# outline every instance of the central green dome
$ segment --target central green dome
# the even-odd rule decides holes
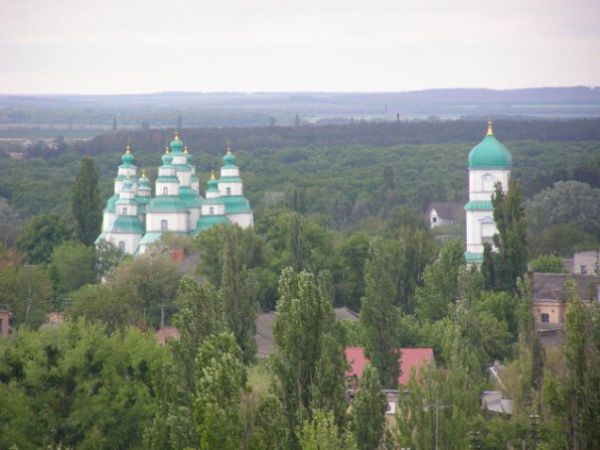
[[[184,143],[180,140],[177,130],[174,134],[174,138],[170,143],[170,148],[171,152],[182,152],[184,147]]]
[[[512,158],[511,154],[505,146],[497,140],[493,133],[491,120],[488,124],[488,130],[487,134],[482,141],[471,150],[468,158],[469,168],[474,169],[498,168],[501,169],[510,168],[512,164]]]

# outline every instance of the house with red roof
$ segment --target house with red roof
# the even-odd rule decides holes
[[[433,361],[433,348],[401,348],[400,365],[401,372],[398,381],[400,385],[407,386],[409,381],[413,367],[418,374],[421,368],[425,367]],[[365,366],[369,361],[365,356],[362,347],[349,347],[345,349],[346,358],[351,367],[347,372],[348,377],[360,379]]]

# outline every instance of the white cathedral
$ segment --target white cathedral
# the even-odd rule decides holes
[[[103,214],[102,231],[96,242],[96,246],[103,240],[111,243],[127,254],[144,254],[150,244],[159,240],[164,232],[170,232],[182,235],[194,235],[216,224],[223,223],[234,223],[244,228],[253,226],[253,212],[248,201],[243,194],[243,185],[235,157],[229,149],[223,159],[224,164],[217,180],[213,172],[209,180],[205,199],[200,194],[199,182],[195,166],[191,164],[191,155],[175,131],[174,138],[165,150],[155,183],[155,197],[151,198],[151,188],[149,180],[144,170],[139,176],[134,156],[128,145],[114,182],[114,195],[108,199]]]
[[[483,260],[484,243],[489,243],[493,246],[493,237],[497,230],[493,216],[492,196],[495,190],[495,183],[500,182],[504,192],[508,190],[512,160],[511,154],[505,146],[497,140],[493,132],[491,120],[488,124],[487,133],[483,140],[471,150],[468,158],[469,172],[469,202],[465,205],[466,215],[466,248],[465,257],[467,264],[480,264]]]

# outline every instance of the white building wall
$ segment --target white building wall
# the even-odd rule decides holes
[[[190,186],[190,178],[192,174],[191,171],[178,171],[177,173],[177,177],[179,180],[181,186]]]
[[[218,187],[221,196],[232,195],[243,195],[243,184],[240,182],[219,182]],[[226,193],[228,188],[230,188],[230,193]]]
[[[116,213],[106,212],[106,210],[103,214],[103,218],[102,231],[105,232],[109,231],[112,227],[116,218]]]
[[[196,228],[197,222],[200,217],[201,209],[199,208],[190,208],[189,211],[189,217],[188,230],[193,230]]]
[[[483,235],[488,238],[497,232],[495,224],[488,224],[482,222],[489,222],[490,218],[493,223],[493,210],[488,210],[486,211],[467,211],[466,216],[466,227],[467,251],[474,253],[482,254],[484,249],[483,244]]]
[[[162,232],[161,225],[161,220],[167,220],[168,224],[167,231],[178,232],[188,232],[189,212],[165,213],[156,213],[148,212],[146,216],[146,228],[147,232]]]
[[[225,213],[225,205],[223,204],[213,204],[215,205],[207,204],[203,204],[202,207],[202,216],[215,215],[224,215]],[[211,214],[210,210],[212,208],[213,208],[213,212]]]
[[[107,236],[107,241],[110,242],[118,248],[121,241],[125,243],[125,253],[134,254],[138,246],[141,239],[141,235],[136,234],[116,233],[109,233]]]
[[[239,176],[239,168],[237,167],[233,167],[231,168],[221,168],[221,172],[220,172],[222,177],[229,176]]]
[[[228,214],[227,216],[231,222],[237,224],[243,228],[248,228],[253,226],[253,212],[248,213]]]
[[[509,181],[510,171],[506,170],[489,170],[473,169],[469,171],[469,199],[477,201],[490,200],[495,189],[494,187],[496,182],[501,181],[503,192],[507,192]],[[492,180],[485,182],[486,177]]]
[[[137,175],[137,167],[125,168],[119,167],[118,170],[118,175],[121,175],[126,177],[130,176],[131,177],[136,177]]]
[[[172,196],[179,196],[179,183],[171,182],[160,182],[156,181],[156,195],[159,196],[167,195]],[[167,188],[166,195],[164,190],[165,186]]]

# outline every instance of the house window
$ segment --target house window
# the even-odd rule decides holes
[[[167,187],[163,187],[163,195],[168,195],[168,189]]]
[[[541,316],[541,323],[549,323],[549,314],[547,313],[542,313]]]
[[[213,215],[214,213],[214,207],[210,206],[212,207],[209,207],[209,215]]]
[[[168,221],[163,219],[162,221],[161,219],[161,231],[167,231],[168,229]]]
[[[231,195],[231,187],[227,187],[226,190],[226,195],[229,195],[227,196]]]
[[[432,217],[432,223],[437,223],[437,217]]]
[[[582,265],[581,264],[580,269],[581,274],[587,274],[587,267],[586,265]]]
[[[125,252],[125,242],[123,241],[119,241],[118,245],[119,249],[121,252]]]

